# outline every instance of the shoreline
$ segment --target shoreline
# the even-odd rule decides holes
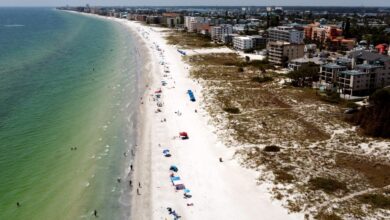
[[[120,23],[132,30],[137,41],[142,41],[148,58],[149,65],[144,66],[145,79],[144,83],[149,85],[143,93],[141,85],[139,95],[142,95],[144,104],[140,105],[137,115],[137,142],[136,155],[133,162],[135,170],[132,174],[133,178],[133,184],[130,219],[171,219],[166,207],[171,208],[184,219],[256,219],[260,216],[265,219],[303,219],[303,214],[289,214],[286,208],[282,207],[281,203],[272,199],[266,185],[256,185],[258,175],[255,171],[243,168],[234,157],[234,150],[225,146],[215,133],[215,128],[209,124],[209,116],[199,103],[203,101],[202,87],[189,77],[190,66],[183,62],[175,47],[166,43],[162,32],[163,28],[155,27],[150,27],[128,20],[90,15]],[[184,199],[181,191],[175,191],[169,179],[169,165],[176,165],[179,169],[178,173],[187,188],[191,190],[192,198]],[[162,112],[154,113],[157,103],[154,99],[152,92],[161,88],[162,92],[161,102],[163,103]],[[190,102],[186,93],[188,89],[194,91],[197,102]],[[188,132],[189,136],[188,140],[177,139],[178,133],[183,131]],[[142,182],[141,195],[137,195],[135,190],[138,182]],[[162,151],[167,148],[173,156],[169,158],[163,156]],[[167,81],[166,87],[160,84],[160,80]],[[170,73],[164,73],[165,65],[169,68]],[[223,157],[223,164],[218,160]],[[166,118],[166,122],[160,121]]]

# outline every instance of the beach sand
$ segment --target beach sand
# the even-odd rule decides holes
[[[140,106],[138,129],[140,131],[132,176],[133,182],[131,219],[174,219],[167,210],[168,206],[184,219],[225,219],[251,219],[303,219],[303,214],[289,214],[286,208],[282,207],[280,202],[271,198],[266,184],[258,185],[256,180],[259,174],[254,171],[241,167],[233,157],[235,151],[226,147],[214,132],[215,128],[209,124],[209,114],[199,106],[203,100],[202,88],[197,82],[189,77],[190,67],[182,61],[182,55],[178,52],[176,47],[165,43],[163,28],[149,27],[136,22],[113,18],[107,18],[125,25],[137,35],[142,49],[141,56],[148,56],[149,61],[145,65],[145,80],[148,87],[144,86],[143,96]],[[183,190],[176,191],[171,182],[169,169],[171,165],[177,166],[179,171],[175,175],[180,177],[186,188],[191,191],[192,198],[184,199]],[[191,102],[187,93],[190,88],[196,96],[196,102]],[[179,132],[188,132],[189,139],[185,140],[178,138]],[[170,152],[172,157],[164,157],[163,152],[167,148]],[[160,99],[155,99],[155,91],[162,90]],[[169,74],[163,71],[169,67]],[[166,85],[162,86],[161,81],[165,81]],[[158,102],[162,103],[162,107],[157,106]],[[225,53],[227,49],[218,49]],[[159,108],[161,112],[154,112]],[[137,187],[140,181],[141,188]],[[223,162],[218,161],[221,157]]]

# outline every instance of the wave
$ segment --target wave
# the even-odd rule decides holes
[[[12,28],[13,27],[23,27],[26,25],[18,24],[12,24],[8,25],[4,25],[4,27]]]

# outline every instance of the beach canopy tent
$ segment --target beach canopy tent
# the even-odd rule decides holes
[[[174,181],[180,180],[180,177],[178,176],[175,176],[171,177],[171,179],[172,183]]]
[[[181,139],[188,139],[189,138],[187,132],[180,132],[179,135]]]
[[[195,102],[196,100],[194,95],[192,91],[193,90],[188,90],[187,92],[190,98],[190,101]]]
[[[175,186],[179,185],[183,185],[183,182],[180,180],[174,180],[176,181],[172,181],[173,185]]]
[[[174,165],[172,165],[172,167],[171,165],[169,170],[171,171],[178,172],[178,168]]]

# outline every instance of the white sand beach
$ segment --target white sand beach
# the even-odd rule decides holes
[[[214,219],[234,220],[241,219],[249,220],[262,219],[268,220],[287,219],[303,219],[303,214],[291,214],[276,200],[272,199],[266,185],[257,185],[258,172],[242,168],[233,157],[234,150],[226,147],[217,137],[212,126],[208,124],[209,118],[208,113],[199,106],[203,99],[202,88],[198,83],[189,77],[189,66],[182,61],[182,56],[175,47],[166,43],[162,28],[144,26],[138,23],[121,19],[108,18],[125,25],[137,34],[147,49],[140,55],[149,57],[149,62],[145,64],[148,80],[144,95],[140,104],[140,138],[136,151],[136,156],[134,164],[133,183],[132,219],[174,219],[173,214],[168,211],[168,207],[183,219],[192,219],[201,220]],[[175,190],[170,177],[171,173],[180,177],[180,181],[190,192],[191,198],[184,198],[184,190]],[[187,132],[190,139],[184,140],[179,138],[179,132]],[[192,90],[196,99],[195,103],[190,100],[187,90]],[[164,157],[163,150],[169,150],[171,157]],[[168,169],[173,165],[178,168],[178,172],[173,172]],[[221,48],[219,52],[226,52],[227,48]],[[141,188],[137,185],[141,182]],[[160,98],[155,97],[160,94]]]

